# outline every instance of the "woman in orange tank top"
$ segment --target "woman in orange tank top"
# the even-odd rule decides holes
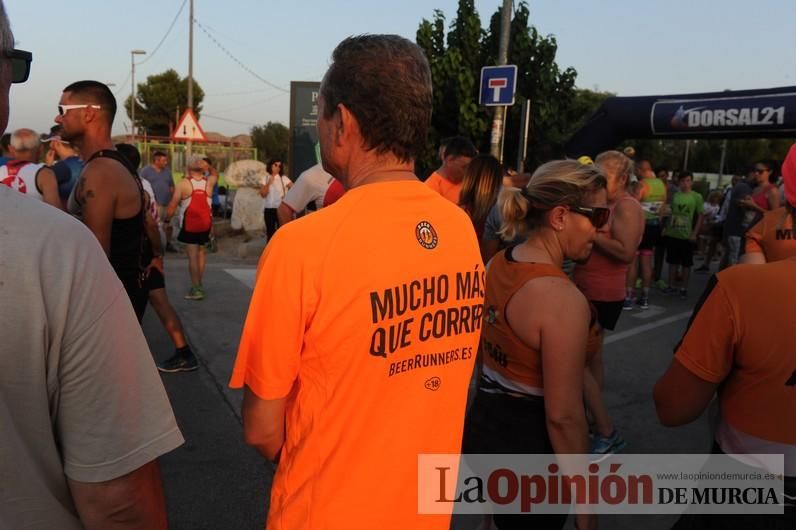
[[[496,254],[488,266],[486,286],[485,315],[480,354],[481,372],[477,394],[466,421],[463,452],[472,454],[547,453],[584,455],[589,449],[587,424],[583,401],[584,376],[590,319],[589,304],[584,296],[561,269],[565,257],[580,262],[589,258],[597,232],[608,220],[606,179],[594,165],[564,159],[543,164],[533,175],[525,189],[504,189],[498,201],[503,217],[503,236],[510,240],[518,233],[527,233],[527,241]],[[552,515],[494,515],[494,522],[500,530],[516,528],[561,528],[566,520],[569,507],[563,505],[563,512]],[[576,510],[576,521],[580,529],[597,527],[595,517]],[[581,461],[559,461],[568,474],[585,470],[585,459]]]

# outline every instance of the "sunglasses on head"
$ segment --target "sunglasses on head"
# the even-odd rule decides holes
[[[32,53],[27,51],[13,49],[2,54],[3,57],[10,60],[11,64],[11,83],[23,83],[28,79],[32,60]]]
[[[610,217],[610,209],[606,207],[593,207],[573,206],[569,206],[568,209],[575,213],[582,215],[588,218],[593,226],[598,229],[604,226],[608,221]]]

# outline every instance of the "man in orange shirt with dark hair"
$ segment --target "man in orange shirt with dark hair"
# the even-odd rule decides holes
[[[450,201],[458,205],[460,201],[460,194],[465,170],[473,158],[478,155],[478,151],[468,138],[461,136],[444,139],[445,145],[440,149],[442,164],[439,169],[432,173],[425,182],[427,186],[436,191]]]
[[[335,50],[320,91],[318,128],[323,167],[348,190],[334,205],[281,227],[263,254],[230,385],[244,388],[243,416],[246,441],[280,466],[273,481],[268,529],[449,529],[451,516],[418,514],[418,455],[425,453],[456,453],[460,452],[465,404],[482,322],[484,269],[474,231],[465,212],[421,183],[413,173],[414,160],[424,146],[431,115],[431,78],[427,60],[418,46],[395,35],[367,35],[345,39]]]

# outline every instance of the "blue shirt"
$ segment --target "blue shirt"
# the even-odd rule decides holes
[[[174,184],[170,170],[167,167],[158,172],[152,165],[148,165],[138,171],[140,177],[149,181],[152,186],[155,196],[155,201],[162,206],[167,206],[171,199]]]

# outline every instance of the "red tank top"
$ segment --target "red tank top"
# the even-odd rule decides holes
[[[576,284],[590,301],[612,302],[623,300],[625,296],[625,288],[628,265],[619,261],[595,248],[592,253],[587,263],[576,266],[573,277]],[[631,200],[637,203],[639,202],[633,197],[627,194],[609,206],[611,212],[610,223],[614,223],[614,208],[623,200]],[[611,237],[609,229],[608,237]]]
[[[772,205],[769,204],[768,194],[771,189],[775,187],[774,185],[769,183],[765,186],[758,192],[752,195],[752,201],[760,207],[766,210],[772,209]],[[773,206],[779,206],[778,204]]]

